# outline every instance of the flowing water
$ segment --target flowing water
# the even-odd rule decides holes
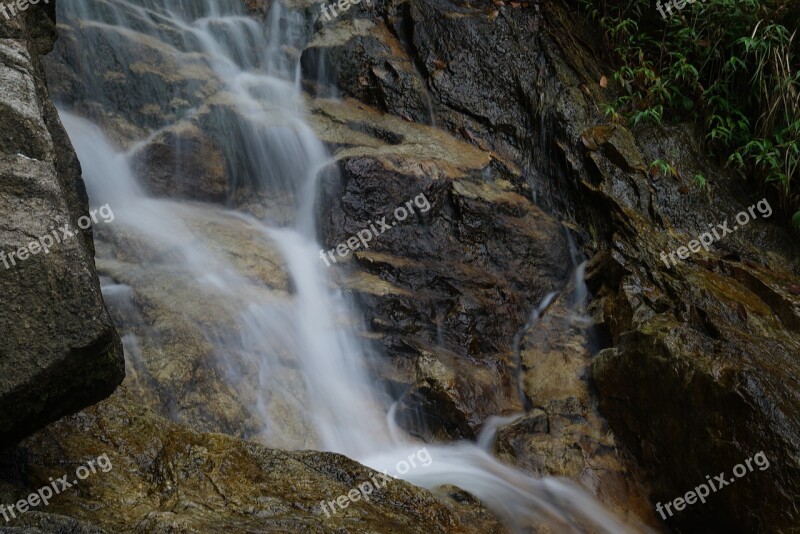
[[[495,429],[509,418],[489,420],[479,442],[426,445],[433,461],[427,466],[400,473],[397,465],[422,447],[395,424],[391,400],[366,370],[370,348],[354,333],[359,311],[331,286],[318,254],[314,207],[321,171],[334,172],[332,158],[306,122],[297,57],[286,50],[302,50],[310,28],[299,12],[288,11],[275,2],[265,25],[246,16],[240,2],[229,0],[72,0],[59,3],[59,16],[93,30],[85,35],[81,54],[112,53],[122,66],[132,60],[132,43],[168,48],[181,66],[205,67],[219,80],[226,99],[237,110],[218,119],[232,136],[224,154],[237,179],[257,193],[291,198],[293,216],[290,223],[196,203],[151,198],[142,189],[130,161],[145,142],[135,144],[125,151],[114,147],[104,130],[81,117],[81,110],[65,106],[59,110],[82,164],[92,203],[112,205],[117,218],[111,228],[115,234],[135,233],[154,247],[169,251],[176,265],[203,296],[220,302],[238,328],[209,334],[222,368],[239,381],[236,369],[257,369],[256,375],[246,377],[253,389],[253,410],[264,426],[261,436],[266,443],[302,447],[280,420],[272,416],[265,396],[279,396],[294,417],[301,419],[319,449],[340,452],[372,467],[430,489],[450,483],[476,495],[512,527],[520,530],[536,522],[550,524],[556,532],[579,531],[588,524],[601,531],[623,532],[627,529],[577,486],[555,478],[535,479],[494,459],[489,452]],[[212,213],[233,220],[279,250],[292,281],[292,298],[272,298],[268,287],[255,288],[256,282],[220,257],[194,222]],[[85,72],[84,89],[96,100],[125,105],[117,95],[103,93],[102,73]],[[127,90],[155,101],[175,97],[144,76]],[[302,393],[281,383],[279,369],[287,356],[295,362],[303,381]],[[122,298],[133,289],[110,282],[103,288],[108,298]],[[126,352],[137,356],[141,349],[134,336],[125,336]],[[185,119],[198,111],[188,106],[180,118]],[[146,270],[149,259],[140,259]]]

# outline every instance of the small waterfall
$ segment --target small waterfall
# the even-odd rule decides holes
[[[569,228],[565,224],[563,228],[569,248],[572,267],[569,288],[571,288],[570,299],[568,304],[569,316],[569,323],[580,328],[590,328],[593,324],[592,318],[586,315],[586,308],[590,295],[585,280],[585,274],[587,262],[576,246]],[[512,349],[515,356],[516,372],[516,383],[518,396],[526,412],[532,408],[531,400],[524,394],[524,372],[522,360],[522,342],[528,334],[535,330],[546,310],[551,306],[558,295],[558,292],[551,292],[544,297],[538,306],[532,311],[526,324],[516,333],[512,343]]]
[[[514,338],[512,345],[513,352],[515,355],[517,392],[525,410],[527,411],[531,409],[531,402],[524,393],[521,348],[522,341],[527,333],[531,331],[538,323],[540,318],[544,312],[550,305],[558,294],[557,292],[552,292],[545,296],[537,308],[532,311],[530,317],[526,323],[517,333]]]
[[[153,39],[176,50],[174,56],[194,65],[200,60],[220,81],[227,99],[233,102],[236,113],[224,116],[233,141],[223,148],[238,180],[262,193],[290,195],[294,209],[293,221],[287,224],[201,204],[151,198],[142,189],[132,169],[132,160],[141,143],[125,151],[115,149],[104,132],[66,107],[59,112],[82,162],[90,196],[94,203],[111,204],[117,216],[112,233],[133,232],[173,258],[173,268],[183,270],[203,297],[217,300],[238,325],[235,330],[208,334],[229,376],[251,383],[255,411],[263,423],[263,440],[297,448],[307,446],[271,416],[264,395],[278,396],[291,414],[304,420],[316,448],[343,453],[365,464],[432,490],[447,484],[457,485],[480,499],[518,531],[540,522],[559,532],[579,531],[589,525],[608,532],[624,532],[628,530],[575,484],[554,478],[535,479],[495,459],[489,453],[494,431],[503,420],[490,423],[478,444],[466,442],[427,446],[433,461],[428,467],[400,475],[394,467],[421,447],[396,425],[388,397],[366,372],[368,348],[355,334],[359,313],[355,307],[331,287],[317,255],[321,247],[315,232],[314,204],[320,172],[333,167],[331,157],[306,122],[297,61],[285,53],[287,47],[301,50],[308,35],[308,24],[301,15],[274,2],[265,28],[246,16],[240,3],[233,0],[140,0],[137,6],[123,0],[75,0],[59,3],[60,17],[107,29],[103,45],[124,65],[130,54],[125,48],[132,34]],[[208,216],[233,218],[280,251],[293,284],[291,299],[278,298],[220,258],[194,221]],[[302,393],[283,384],[278,371],[286,357],[295,362],[303,381]],[[255,376],[241,377],[241,365],[258,370]],[[136,92],[156,91],[145,84],[129,88]],[[551,295],[540,307],[540,314],[552,299]],[[157,92],[151,98],[167,97]]]

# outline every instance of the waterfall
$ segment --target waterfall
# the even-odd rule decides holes
[[[191,65],[201,64],[215,74],[227,101],[233,103],[236,113],[223,116],[225,130],[231,132],[231,142],[223,148],[237,180],[257,191],[290,196],[293,209],[292,222],[286,223],[203,204],[153,198],[143,191],[131,163],[142,142],[120,150],[100,127],[81,117],[80,108],[62,104],[59,113],[80,157],[91,202],[112,205],[117,217],[110,232],[133,232],[175,258],[174,269],[182,269],[204,298],[219,300],[238,326],[235,331],[209,334],[222,365],[233,376],[242,362],[259,372],[250,378],[257,399],[253,408],[263,423],[263,440],[299,448],[304,446],[269,413],[263,395],[278,396],[314,435],[311,440],[319,449],[343,453],[373,468],[430,489],[452,483],[477,497],[518,531],[541,522],[560,532],[579,531],[589,525],[608,532],[624,532],[628,529],[572,482],[553,478],[535,479],[495,459],[489,452],[492,436],[488,434],[479,442],[427,445],[433,463],[401,475],[394,467],[422,446],[395,425],[388,395],[369,376],[366,365],[369,348],[354,332],[360,312],[331,284],[317,254],[321,247],[316,234],[314,206],[320,172],[336,172],[332,157],[307,124],[297,59],[285,53],[286,48],[302,49],[309,34],[309,24],[299,12],[288,10],[274,1],[265,26],[246,16],[241,3],[233,0],[139,0],[137,4],[124,0],[72,0],[59,3],[59,18],[106,30],[101,44],[86,36],[82,54],[101,49],[116,56],[121,65],[130,60],[129,43],[154,41],[173,50],[176,58]],[[290,300],[269,297],[270,291],[221,259],[194,221],[209,216],[233,218],[279,250],[294,286]],[[295,361],[304,385],[302,394],[283,384],[278,375],[282,357]],[[86,86],[98,92],[93,97],[122,106],[118,95],[103,94],[101,73],[84,72]],[[145,81],[129,90],[165,100],[173,96]],[[198,110],[186,108],[180,118],[187,119]],[[108,286],[104,289],[119,292],[119,286]]]

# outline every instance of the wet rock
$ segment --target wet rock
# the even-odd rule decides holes
[[[765,301],[734,279],[700,270],[685,273],[685,281],[669,280],[681,288],[686,302],[679,304],[684,311],[679,317],[653,311],[651,297],[658,289],[631,283],[630,275],[622,280],[623,291],[608,301],[620,300],[636,308],[616,347],[603,351],[594,362],[593,371],[601,396],[601,407],[640,460],[647,477],[653,481],[655,499],[667,502],[722,472],[728,480],[734,467],[762,450],[770,463],[769,470],[758,469],[715,494],[699,509],[691,506],[668,522],[706,529],[734,529],[745,523],[752,530],[790,531],[797,520],[792,507],[800,490],[800,467],[797,463],[798,436],[796,410],[797,383],[792,378],[800,349],[796,336]],[[743,302],[749,312],[746,319],[739,317],[736,304]],[[749,512],[748,503],[762,502],[758,512]],[[733,517],[729,510],[739,510]],[[672,463],[680,461],[681,469]]]
[[[265,17],[269,10],[272,4],[272,0],[245,0],[245,5],[248,13],[254,16],[259,17]]]
[[[109,462],[96,462],[97,470],[53,498],[48,505],[35,508],[8,523],[19,532],[55,531],[88,532],[161,532],[179,530],[198,532],[296,531],[325,532],[474,532],[475,523],[490,532],[504,532],[504,528],[485,515],[477,504],[464,514],[473,523],[459,517],[457,505],[444,505],[428,492],[394,478],[372,493],[368,501],[360,499],[328,517],[319,503],[333,500],[377,476],[376,472],[340,455],[315,451],[296,452],[278,451],[220,434],[203,434],[161,418],[134,402],[123,390],[98,405],[55,424],[18,445],[13,465],[3,466],[5,478],[14,472],[18,483],[0,482],[0,501],[13,503],[65,474],[73,476],[77,469],[104,454]]]
[[[756,473],[717,493],[703,507],[689,507],[666,522],[685,530],[735,529],[788,531],[797,521],[794,504],[800,479],[797,460],[798,410],[797,357],[800,352],[797,324],[798,300],[785,289],[798,278],[797,242],[775,218],[764,220],[762,215],[714,244],[710,251],[703,250],[675,266],[667,266],[659,255],[674,250],[762,199],[763,195],[743,189],[737,179],[697,152],[702,145],[685,126],[637,128],[630,133],[621,125],[613,126],[614,134],[591,151],[581,134],[605,122],[596,115],[593,91],[566,104],[563,95],[577,94],[582,81],[594,79],[599,66],[587,66],[586,55],[592,44],[569,42],[568,35],[583,34],[557,6],[547,9],[548,24],[573,30],[553,32],[555,53],[548,61],[560,98],[551,101],[546,91],[543,123],[556,123],[553,144],[558,147],[544,166],[560,167],[543,189],[555,192],[545,201],[587,229],[583,242],[596,256],[587,276],[594,299],[592,309],[611,348],[599,354],[592,367],[603,415],[635,456],[655,502],[673,500],[719,472],[727,472],[762,449],[780,474]],[[656,159],[670,159],[678,170],[673,178],[652,181],[640,166]],[[700,191],[680,192],[693,174],[702,172],[715,186],[712,196]],[[752,513],[752,502],[769,503]],[[576,208],[561,207],[566,197]]]
[[[226,286],[219,288],[214,299],[206,295],[214,286],[207,280],[205,292],[198,292],[196,284],[204,282],[174,269],[176,261],[186,261],[169,246],[157,244],[130,230],[117,228],[114,233],[103,231],[99,237],[97,268],[111,286],[120,287],[109,301],[110,311],[124,338],[128,355],[128,377],[125,383],[132,396],[158,413],[201,431],[226,433],[234,436],[258,439],[265,430],[254,407],[265,385],[245,379],[258,374],[250,362],[232,360],[230,355],[216,354],[215,342],[238,347],[242,342],[237,324],[245,307],[241,296]],[[181,219],[191,231],[205,236],[204,241],[212,244],[211,253],[227,264],[233,265],[253,282],[245,286],[248,296],[261,295],[265,301],[288,299],[289,283],[281,257],[256,228],[220,209],[202,204],[202,210],[175,203],[172,209],[185,215]],[[273,396],[263,401],[272,420],[280,420],[283,427],[295,429],[294,442],[312,446],[312,432],[299,423],[302,417],[282,406],[279,399]],[[288,364],[281,379],[286,383],[301,384],[297,369]],[[302,398],[304,393],[299,386],[295,394]],[[272,439],[272,445],[282,444]]]
[[[53,54],[46,63],[54,99],[62,105],[79,109],[88,117],[102,123],[112,114],[121,116],[126,121],[140,128],[155,129],[165,126],[186,115],[222,86],[218,79],[199,57],[187,63],[185,57],[178,58],[179,51],[172,47],[169,38],[180,40],[180,33],[174,28],[164,28],[165,42],[136,31],[110,35],[102,24],[66,18],[59,23],[59,40]],[[149,87],[158,98],[142,100],[135,96],[141,93],[129,91],[131,82]],[[118,8],[135,10],[127,15],[142,25],[149,24],[139,17],[134,7],[117,4]],[[92,54],[86,53],[87,46],[92,48]]]
[[[231,196],[231,181],[226,173],[225,160],[221,147],[193,124],[186,122],[182,122],[162,132],[135,154],[133,166],[138,175],[146,177],[151,195],[225,203]]]
[[[303,51],[301,63],[305,77],[313,82],[333,83],[348,96],[355,98],[376,108],[419,123],[430,123],[432,111],[424,83],[419,75],[411,58],[385,23],[362,18],[351,18],[324,25],[321,30]],[[331,76],[333,80],[326,80],[325,76]]]
[[[773,462],[768,481],[760,472],[715,495],[714,501],[669,520],[670,525],[689,531],[727,526],[752,530],[791,529],[797,490],[797,300],[798,242],[775,225],[756,221],[676,268],[667,268],[658,257],[761,198],[696,153],[700,145],[684,127],[630,129],[605,122],[597,105],[611,94],[596,84],[605,69],[591,31],[577,21],[571,6],[552,3],[486,6],[426,0],[381,4],[322,27],[301,56],[307,81],[336,81],[344,92],[367,102],[315,100],[310,104],[314,129],[336,153],[337,169],[327,169],[319,202],[325,246],[333,247],[423,192],[432,208],[372,240],[369,250],[359,250],[330,269],[338,284],[357,298],[392,364],[378,370],[397,398],[408,431],[430,439],[475,436],[487,415],[521,410],[512,340],[544,295],[556,290],[564,300],[572,290],[565,281],[572,264],[559,219],[572,229],[583,252],[594,257],[588,276],[601,347],[610,347],[588,368],[594,346],[571,326],[531,332],[522,347],[522,393],[533,411],[499,431],[498,449],[505,459],[537,474],[558,474],[579,479],[611,507],[652,523],[636,474],[658,502],[682,495],[715,471],[726,471],[762,448]],[[126,81],[112,54],[53,78],[59,95],[129,142],[174,122],[189,109],[198,111],[189,121],[219,146],[247,139],[247,127],[231,136],[215,127],[219,115],[234,112],[218,80],[201,67],[175,72],[173,51],[135,35],[131,37],[131,77],[154,86],[157,102],[124,102]],[[143,365],[134,365],[138,398],[165,413],[173,408],[188,423],[244,435],[256,432],[223,387],[199,332],[208,330],[218,308],[203,306],[189,312],[160,294],[176,282],[166,268],[150,280],[126,258],[106,258],[100,266],[115,282],[141,285],[145,327],[156,325],[167,333],[169,358],[157,355],[158,347],[144,347]],[[677,164],[676,179],[653,180],[646,175],[647,163],[666,157]],[[279,269],[251,263],[247,272],[288,293]],[[713,196],[687,189],[685,179],[700,171],[716,186]],[[276,194],[275,207],[231,187],[234,198],[251,197],[249,209],[275,213],[286,203]],[[107,85],[111,98],[98,103],[82,84],[84,79]],[[594,407],[589,371],[598,386],[600,406],[616,435],[611,435]],[[77,31],[64,27],[70,57],[80,57]],[[226,164],[228,179],[247,176],[248,167]],[[759,518],[750,510],[766,496],[772,501]],[[107,46],[96,26],[88,29],[103,52]],[[219,173],[204,182],[217,195]],[[188,289],[179,287],[175,292],[195,307]],[[166,194],[176,188],[159,170]],[[567,318],[567,309],[552,309],[553,318]],[[424,127],[432,115],[441,129]],[[629,451],[640,464],[640,471],[628,459]],[[176,157],[166,152],[154,164]],[[252,252],[245,244],[239,262]],[[200,399],[213,399],[204,411]]]
[[[502,384],[508,377],[487,365],[472,365],[461,360],[458,354],[449,354],[441,348],[431,348],[432,353],[420,348],[418,357],[414,360],[415,370],[412,385],[404,391],[397,404],[396,415],[398,423],[414,435],[431,442],[440,441],[444,442],[462,439],[475,439],[487,414],[497,413],[508,408],[510,384]]]
[[[595,341],[592,331],[573,300],[576,288],[572,287],[548,306],[539,319],[529,323],[520,340],[519,383],[527,404],[531,407],[526,414],[505,425],[501,425],[497,431],[495,450],[500,457],[538,476],[559,476],[577,480],[596,495],[599,500],[633,524],[642,523],[657,529],[658,523],[641,483],[641,474],[632,456],[624,452],[624,444],[611,430],[597,408],[589,383],[590,351]]]
[[[440,134],[425,138],[422,134],[436,131],[385,116],[380,127],[403,135],[403,141],[392,145],[374,138],[375,147],[355,147],[338,152],[341,180],[332,174],[322,186],[320,223],[326,248],[333,247],[385,217],[384,222],[391,227],[378,235],[354,255],[362,269],[409,290],[426,287],[426,295],[416,295],[414,303],[405,303],[406,308],[424,310],[421,318],[406,317],[402,329],[435,344],[437,324],[453,336],[444,346],[459,352],[465,348],[474,356],[495,351],[515,334],[511,326],[485,312],[489,308],[496,309],[505,296],[509,299],[499,313],[510,313],[521,321],[529,309],[549,291],[564,284],[568,251],[559,225],[517,193],[490,159],[456,140]],[[372,118],[356,109],[326,104],[328,114],[342,113],[352,123]],[[394,220],[397,208],[408,210],[407,201],[412,201],[413,214],[405,221]],[[386,303],[387,310],[404,305]],[[496,181],[486,183],[484,176],[494,177]],[[329,126],[322,126],[324,140]]]
[[[437,124],[479,149],[487,150],[508,169],[523,169],[510,183],[513,191],[524,194],[526,185],[541,206],[578,228],[579,246],[596,258],[590,285],[595,298],[592,309],[603,345],[616,347],[600,355],[594,368],[603,414],[636,458],[655,500],[671,500],[702,482],[706,474],[727,470],[762,449],[778,458],[780,474],[715,496],[716,502],[668,520],[678,528],[699,530],[721,524],[755,530],[788,528],[796,519],[792,502],[797,493],[797,408],[798,300],[787,288],[795,286],[800,268],[797,237],[789,235],[776,216],[767,221],[756,220],[675,268],[667,267],[659,257],[759,201],[763,195],[744,189],[738,179],[698,153],[702,143],[684,126],[626,128],[606,123],[597,104],[612,95],[597,84],[607,67],[594,59],[603,53],[589,30],[564,5],[502,6],[489,10],[468,4],[424,1],[378,6],[430,90]],[[418,284],[411,274],[417,262],[436,265],[424,243],[441,239],[404,236],[403,243],[392,243],[401,253],[384,249],[357,254],[363,265],[397,290],[386,292],[397,304],[388,308],[391,316],[376,323],[398,337],[414,330],[419,311],[431,307],[413,289],[436,285],[431,279]],[[550,401],[574,397],[584,418],[588,399],[564,382],[589,379],[588,358],[566,367],[555,366],[561,349],[551,353],[524,353],[526,365],[561,371],[559,382],[526,377],[525,390],[544,412]],[[342,155],[344,182],[361,175],[359,185],[345,190],[343,206],[356,212],[354,191],[381,184],[374,197],[384,199],[393,182],[376,179],[386,175],[363,158],[353,161]],[[648,164],[657,159],[670,160],[677,170],[669,180],[648,178]],[[505,450],[524,459],[538,449],[519,435]],[[714,185],[712,195],[687,187],[688,178],[700,172]],[[574,458],[558,468],[576,473],[592,468]],[[749,510],[767,494],[772,501],[759,518]],[[452,351],[470,351],[470,339],[462,330]],[[494,307],[518,329],[524,315]],[[563,434],[554,433],[549,451],[562,451]],[[367,77],[360,94],[377,91],[377,82]],[[603,426],[590,426],[582,431],[596,440]],[[484,341],[501,338],[481,323]],[[465,194],[456,188],[460,181],[445,189],[452,199]],[[401,354],[408,344],[388,344],[390,353]],[[444,340],[461,328],[445,322]],[[470,212],[443,212],[448,222]],[[359,225],[352,224],[333,234],[341,238]],[[457,267],[437,278],[451,282]],[[624,503],[628,490],[623,488],[614,499]],[[425,189],[432,194],[441,185],[434,182]],[[448,409],[456,424],[464,417]],[[426,255],[413,256],[416,243]],[[661,372],[667,361],[672,372]],[[470,235],[457,235],[468,244]]]
[[[93,261],[94,250],[91,230],[77,231],[78,218],[88,214],[88,204],[77,158],[48,96],[39,55],[49,51],[55,38],[53,9],[35,6],[24,14],[2,24],[0,47],[0,78],[4,81],[0,101],[0,251],[3,255],[0,265],[0,332],[3,338],[0,355],[0,449],[66,414],[75,412],[109,395],[124,377],[122,346],[102,300]],[[71,235],[59,243],[38,240],[66,224]],[[36,245],[20,253],[21,248],[35,241]]]
[[[384,371],[384,377],[398,396],[397,421],[413,434],[432,441],[476,437],[489,416],[522,410],[511,343],[531,312],[550,291],[564,291],[564,300],[569,300],[568,276],[571,263],[562,226],[524,197],[531,192],[518,170],[495,153],[477,150],[433,130],[372,112],[360,105],[315,101],[312,106],[317,131],[337,152],[341,172],[323,181],[321,227],[328,249],[384,216],[391,223],[394,209],[413,197],[415,189],[423,192],[433,208],[407,225],[399,225],[370,241],[368,250],[360,250],[342,262],[346,270],[339,283],[353,290],[368,313],[368,319],[391,357],[394,371]],[[633,463],[597,412],[589,385],[589,341],[556,328],[546,335],[553,345],[550,351],[537,351],[531,339],[525,353],[526,374],[525,395],[555,412],[554,430],[536,434],[523,425],[515,434],[515,446],[504,433],[501,457],[536,475],[568,476],[581,481],[606,504],[634,523],[656,524]],[[594,464],[588,452],[599,455]]]

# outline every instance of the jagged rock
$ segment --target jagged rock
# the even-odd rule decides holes
[[[69,18],[59,21],[59,40],[53,54],[45,60],[49,75],[50,88],[56,101],[65,106],[81,109],[84,115],[102,124],[121,119],[139,128],[154,129],[170,124],[220,90],[222,83],[199,57],[187,62],[185,57],[178,58],[174,47],[181,38],[180,33],[173,28],[164,28],[164,42],[143,33],[143,27],[154,23],[138,16],[136,7],[117,4],[117,8],[130,11],[129,16],[138,24],[129,32],[108,34],[104,25]],[[147,85],[158,98],[142,100],[128,89],[131,83]],[[114,46],[117,40],[124,42],[124,46]],[[90,47],[93,53],[86,53],[86,47]]]
[[[3,304],[0,308],[0,450],[50,422],[81,409],[109,395],[124,377],[122,346],[101,297],[98,278],[93,265],[94,250],[91,230],[78,231],[79,218],[88,214],[88,204],[78,161],[47,93],[39,55],[50,51],[55,36],[53,6],[41,5],[2,23],[0,46],[0,77],[4,84],[0,96],[0,230],[0,292]],[[57,230],[60,242],[54,242],[52,231],[69,223],[69,238]],[[20,255],[17,251],[36,240],[36,245]],[[49,240],[37,241],[45,235]]]
[[[362,18],[343,18],[323,25],[321,30],[303,51],[301,63],[305,75],[312,82],[332,82],[347,95],[377,108],[416,122],[431,123],[432,112],[424,83],[419,75],[413,62],[399,41],[385,23]],[[335,78],[331,80],[324,79],[326,75]]]
[[[603,315],[617,333],[618,345],[600,353],[592,367],[601,397],[601,407],[641,462],[646,476],[652,481],[655,500],[668,502],[703,482],[706,477],[725,472],[727,481],[734,467],[763,450],[771,466],[767,471],[756,470],[710,497],[701,510],[691,506],[668,522],[706,530],[747,528],[752,531],[791,532],[798,520],[794,506],[800,494],[799,442],[797,381],[798,323],[788,292],[781,294],[781,286],[793,278],[773,278],[777,272],[751,268],[734,261],[711,261],[709,266],[681,268],[681,276],[646,278],[609,260],[602,269],[622,271],[615,295],[603,287]],[[671,301],[669,295],[680,295],[682,302]],[[740,317],[740,305],[748,312]],[[761,502],[756,512],[752,502]],[[618,314],[610,309],[627,310]]]
[[[357,251],[340,283],[352,289],[366,308],[373,330],[383,333],[382,341],[395,366],[384,377],[398,394],[397,419],[410,433],[433,441],[476,437],[488,416],[522,410],[515,382],[512,342],[528,315],[550,291],[563,291],[565,301],[573,289],[566,286],[571,260],[562,226],[528,200],[531,190],[515,165],[497,153],[484,151],[480,139],[469,139],[479,150],[429,129],[392,116],[371,113],[359,104],[318,101],[311,104],[315,125],[322,139],[339,149],[340,177],[330,176],[320,192],[324,241],[330,249],[369,225],[370,218],[390,214],[417,190],[424,192],[432,206],[430,213],[420,214],[411,226],[399,225],[370,242],[369,250]],[[547,331],[552,351],[537,353],[531,340],[525,356],[527,372],[524,393],[541,406],[572,406],[571,411],[554,413],[560,424],[551,431],[535,433],[522,424],[515,429],[513,447],[504,433],[499,448],[503,458],[537,475],[567,476],[580,480],[603,502],[632,521],[657,525],[633,462],[596,411],[589,386],[589,341],[566,330]],[[540,357],[548,362],[541,369],[533,362]],[[331,36],[321,36],[320,42],[330,45]],[[374,80],[364,91],[377,90]],[[595,463],[588,455],[589,451],[598,455]]]
[[[788,530],[797,523],[798,451],[798,296],[789,289],[798,283],[797,241],[778,225],[756,221],[676,268],[667,268],[658,257],[761,198],[695,152],[700,145],[685,128],[629,128],[606,124],[597,104],[612,95],[596,83],[607,68],[588,28],[576,19],[576,2],[486,6],[435,0],[413,2],[381,2],[318,28],[310,49],[301,53],[307,81],[316,81],[326,65],[344,92],[369,102],[314,100],[310,104],[314,129],[335,153],[340,176],[326,171],[320,198],[324,243],[331,248],[422,192],[433,206],[330,269],[338,285],[357,297],[391,361],[378,371],[396,395],[410,432],[429,438],[475,436],[487,414],[520,411],[512,341],[542,297],[553,289],[563,302],[572,289],[565,280],[572,263],[559,219],[566,221],[584,254],[594,257],[588,277],[601,347],[607,347],[590,368],[593,347],[583,333],[547,327],[522,342],[523,393],[534,409],[497,432],[501,457],[535,474],[555,474],[578,478],[610,506],[651,524],[642,485],[656,501],[670,500],[763,449],[774,466],[714,495],[714,501],[670,519],[669,525],[688,531],[719,527]],[[244,129],[231,137],[214,126],[221,114],[235,113],[214,75],[201,66],[178,71],[168,48],[133,34],[129,49],[132,68],[128,75],[102,57],[80,65],[60,56],[51,66],[57,95],[112,131],[122,147],[174,122],[183,110],[198,110],[189,122],[217,145],[242,142]],[[168,354],[190,357],[175,364],[144,345],[141,365],[131,365],[138,400],[166,413],[174,407],[186,423],[247,435],[254,430],[215,375],[198,334],[209,322],[187,326],[177,304],[158,292],[174,282],[165,268],[151,279],[128,260],[107,256],[100,262],[106,276],[139,287],[144,319],[130,319],[131,329],[159,326],[171,334]],[[247,271],[280,291],[290,291],[278,268],[251,263]],[[654,180],[647,176],[647,163],[666,156],[678,167],[676,179]],[[151,84],[159,97],[150,103],[127,98],[128,79]],[[685,178],[699,172],[708,177],[716,194],[686,190]],[[69,22],[64,28],[66,56],[79,57],[81,36]],[[220,199],[221,167],[216,157],[207,197]],[[268,208],[262,198],[253,198],[253,210],[280,211],[285,203],[277,194]],[[596,409],[589,378],[596,380],[602,412],[617,435],[610,434]],[[108,87],[109,100],[96,101],[86,80]],[[229,184],[248,169],[224,162]],[[105,51],[102,31],[93,26],[83,29]],[[751,509],[766,496],[772,499],[759,516]],[[156,514],[148,525],[169,525],[169,517]],[[640,462],[643,485],[629,459],[629,452]],[[547,313],[563,320],[568,310],[556,308]],[[166,193],[180,192],[170,182],[160,188]],[[216,313],[200,307],[191,318]],[[65,512],[95,521],[90,512]],[[242,191],[228,190],[237,205]],[[200,406],[210,391],[208,411]]]
[[[797,523],[798,455],[798,366],[798,299],[787,290],[800,272],[796,241],[776,219],[756,220],[676,268],[665,267],[659,252],[670,251],[763,198],[743,188],[736,178],[696,153],[701,145],[686,128],[639,128],[632,133],[620,125],[592,151],[581,134],[604,123],[595,103],[603,99],[597,84],[603,66],[586,58],[598,55],[592,41],[571,36],[589,34],[562,5],[542,4],[529,11],[503,7],[492,23],[476,9],[439,2],[420,2],[411,8],[414,41],[424,65],[431,66],[434,58],[454,67],[430,82],[444,119],[465,108],[479,117],[483,140],[498,150],[521,146],[532,137],[536,140],[530,166],[541,170],[535,188],[543,204],[587,230],[581,237],[587,251],[599,258],[590,286],[595,296],[594,313],[613,348],[601,354],[593,368],[602,411],[639,462],[656,501],[672,500],[702,482],[707,474],[729,470],[762,449],[776,458],[781,474],[738,482],[736,488],[717,493],[702,509],[693,508],[667,521],[681,529],[735,528],[788,530]],[[656,159],[671,159],[677,167],[677,179],[650,181],[643,167]],[[702,191],[682,194],[685,179],[702,172],[715,186],[711,199]],[[477,90],[468,80],[486,80],[487,91]],[[753,503],[766,500],[771,504],[752,512]],[[509,67],[489,75],[489,68],[502,63]],[[524,135],[507,133],[531,125]],[[445,120],[453,133],[461,125]],[[532,37],[516,41],[515,34]]]

